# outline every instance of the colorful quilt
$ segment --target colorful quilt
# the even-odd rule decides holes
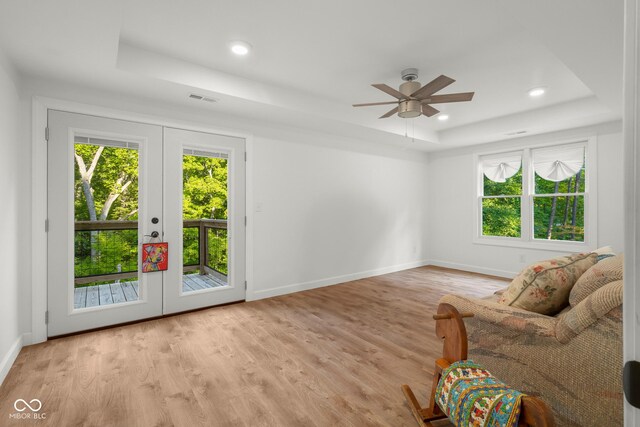
[[[470,360],[454,362],[444,370],[436,390],[436,401],[442,410],[457,427],[508,427],[517,426],[520,414],[521,399],[525,395],[510,388],[492,376],[486,369]]]

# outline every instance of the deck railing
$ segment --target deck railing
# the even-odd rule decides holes
[[[75,221],[75,274],[74,281],[77,286],[95,282],[135,278],[138,274],[138,221]],[[209,274],[226,281],[227,220],[213,219],[183,220],[184,239],[183,273],[197,271],[202,275]],[[170,257],[172,252],[170,247]]]

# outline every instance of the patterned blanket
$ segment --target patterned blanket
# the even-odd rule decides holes
[[[436,390],[436,401],[442,410],[457,427],[508,427],[517,426],[520,414],[521,401],[523,394],[510,388],[495,378],[481,366],[469,360],[454,363],[444,370]]]

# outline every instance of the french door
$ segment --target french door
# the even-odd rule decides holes
[[[171,313],[241,300],[245,298],[245,182],[244,140],[238,138],[170,128],[164,128],[164,186],[165,202],[164,207],[165,225],[165,239],[170,242],[177,242],[176,255],[169,257],[169,269],[165,272],[164,301],[163,313]]]
[[[53,336],[241,300],[245,297],[245,226],[244,139],[51,110],[48,115],[48,335]]]

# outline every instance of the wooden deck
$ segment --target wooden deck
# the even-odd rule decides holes
[[[90,286],[76,288],[74,292],[74,309],[114,304],[138,300],[138,281],[114,283]],[[208,275],[188,274],[190,275],[183,275],[183,292],[195,291],[228,285],[219,278]]]

